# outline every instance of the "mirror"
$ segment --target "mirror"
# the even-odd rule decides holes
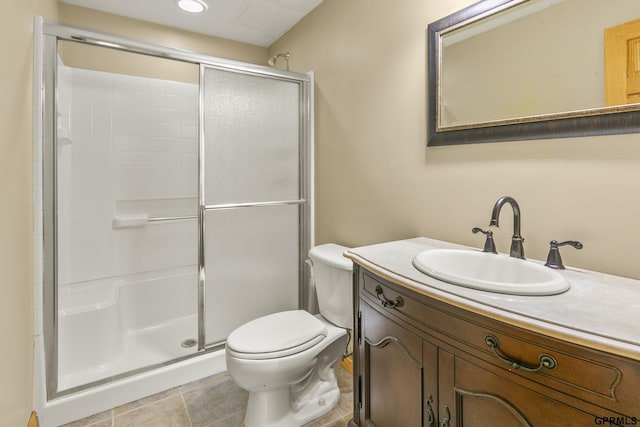
[[[640,132],[640,41],[640,20],[630,21],[640,17],[640,5],[637,0],[616,0],[615,5],[599,0],[484,0],[428,25],[428,146]]]

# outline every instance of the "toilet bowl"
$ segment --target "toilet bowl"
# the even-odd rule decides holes
[[[347,331],[352,328],[352,264],[341,254],[348,248],[332,244],[313,247],[309,254],[312,263],[320,314],[313,315],[303,309],[276,313],[253,320],[239,327],[230,334],[226,343],[226,359],[228,372],[239,387],[250,392],[245,419],[245,427],[298,427],[319,417],[333,409],[341,396],[333,366],[346,352],[349,336]]]

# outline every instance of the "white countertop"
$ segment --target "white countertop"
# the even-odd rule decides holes
[[[633,359],[640,360],[640,281],[586,270],[575,269],[568,266],[566,270],[556,270],[570,282],[571,288],[565,293],[548,296],[523,296],[503,294],[471,289],[443,282],[422,273],[412,265],[413,258],[422,251],[435,248],[478,249],[426,238],[416,238],[349,249],[345,254],[348,258],[379,275],[391,281],[430,297],[490,318],[540,333],[547,336]]]

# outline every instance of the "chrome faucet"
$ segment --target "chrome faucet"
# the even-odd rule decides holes
[[[499,216],[502,208],[505,203],[509,203],[511,205],[513,212],[513,224],[514,228],[510,252],[510,256],[518,258],[525,259],[523,244],[524,239],[521,235],[520,224],[520,209],[516,200],[509,196],[502,196],[495,204],[493,208],[490,223],[489,225],[499,227]]]

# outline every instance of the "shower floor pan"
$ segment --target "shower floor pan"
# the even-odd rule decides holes
[[[182,346],[187,341],[197,338],[197,299],[196,292],[197,276],[193,267],[179,267],[181,268],[68,285],[61,287],[59,310],[59,331],[58,390],[64,390],[193,354],[197,351],[197,346]]]

